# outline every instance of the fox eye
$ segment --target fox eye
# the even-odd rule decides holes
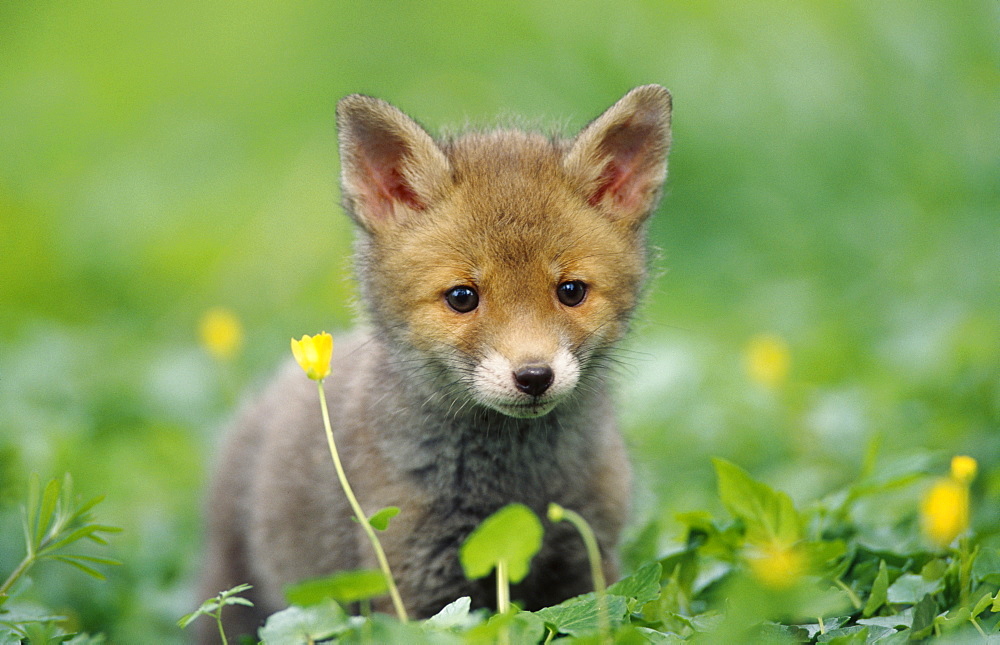
[[[479,297],[475,289],[465,286],[460,286],[453,288],[446,292],[445,297],[447,303],[453,310],[459,313],[468,313],[475,309],[478,305],[479,301]]]
[[[572,307],[579,305],[584,299],[587,292],[587,287],[584,282],[577,280],[560,283],[557,288],[557,297],[562,304]]]

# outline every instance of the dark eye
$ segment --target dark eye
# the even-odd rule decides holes
[[[557,297],[562,304],[572,307],[579,305],[583,300],[586,295],[587,289],[586,284],[581,281],[575,280],[561,283],[557,288]]]
[[[448,304],[454,311],[461,313],[467,313],[475,309],[478,305],[479,301],[479,297],[477,293],[473,288],[464,286],[455,287],[446,292],[445,297]]]

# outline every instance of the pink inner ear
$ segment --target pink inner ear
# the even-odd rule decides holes
[[[367,200],[372,211],[382,216],[391,216],[393,203],[400,203],[414,210],[424,210],[426,206],[402,175],[395,163],[383,164],[365,162],[364,170]]]
[[[630,212],[641,210],[645,207],[652,178],[649,173],[655,172],[655,164],[651,164],[650,155],[655,153],[652,140],[656,135],[655,128],[634,119],[630,119],[610,130],[606,135],[601,147],[608,157],[593,193],[588,201],[595,206],[610,196],[615,207]]]
[[[606,196],[610,196],[618,206],[629,210],[638,209],[643,207],[645,183],[643,179],[640,158],[638,154],[628,154],[614,158],[608,162],[599,178],[597,187],[588,201],[590,205],[595,206],[601,202]]]
[[[616,160],[612,160],[606,165],[599,178],[597,188],[588,201],[590,205],[596,206],[604,197],[608,193],[620,200],[623,185],[627,182],[633,173],[631,170],[616,162]]]
[[[397,167],[393,166],[381,170],[378,184],[383,198],[390,201],[398,201],[415,210],[422,210],[426,207],[412,188],[405,180]]]

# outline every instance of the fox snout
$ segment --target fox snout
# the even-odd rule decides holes
[[[554,379],[554,374],[552,369],[549,365],[543,364],[531,364],[514,371],[512,375],[517,389],[531,396],[541,396],[550,386]]]
[[[499,351],[490,351],[472,370],[470,394],[480,403],[509,416],[520,418],[531,418],[546,415],[575,388],[579,380],[580,366],[579,361],[568,349],[560,348],[548,359],[533,358],[525,360],[512,360]]]

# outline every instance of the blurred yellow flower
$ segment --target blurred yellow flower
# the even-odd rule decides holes
[[[787,343],[781,338],[775,335],[767,334],[762,334],[751,339],[745,351],[745,362],[747,371],[752,380],[768,387],[775,387],[784,382],[787,377],[790,365],[790,353]]]
[[[795,547],[777,543],[766,546],[748,558],[749,568],[754,577],[766,586],[776,589],[784,589],[794,586],[805,571],[807,562],[803,553]]]
[[[965,485],[969,485],[975,477],[977,473],[977,463],[974,458],[967,456],[954,456],[951,462],[951,475],[954,480]]]
[[[921,526],[925,537],[931,542],[939,547],[946,547],[969,527],[969,492],[966,484],[950,478],[939,478],[924,495],[920,508]]]
[[[199,323],[199,334],[201,342],[207,351],[217,358],[227,360],[235,356],[243,346],[244,335],[242,326],[239,320],[231,310],[217,306],[205,312]]]
[[[325,331],[312,337],[305,335],[299,340],[291,339],[291,349],[296,360],[311,380],[321,380],[330,374],[330,364],[332,356],[333,342],[332,336]]]

